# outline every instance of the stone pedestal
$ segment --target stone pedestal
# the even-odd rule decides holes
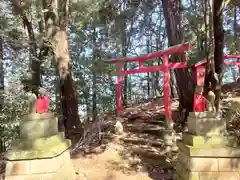
[[[188,126],[189,132],[184,134],[183,135],[183,141],[178,141],[179,153],[177,167],[177,179],[180,180],[240,180],[240,148],[234,148],[234,144],[236,141],[234,137],[229,137],[223,136],[223,131],[225,131],[225,121],[221,118],[221,114],[217,113],[205,112],[197,112],[195,113],[190,113],[188,121]]]
[[[68,150],[70,146],[70,141],[64,139],[64,133],[58,131],[58,121],[56,117],[51,113],[45,113],[41,114],[35,113],[23,117],[20,126],[20,139],[16,140],[13,142],[11,150],[8,151],[5,156],[7,160],[6,167],[5,179],[8,180],[73,180],[76,178],[74,169],[70,159],[70,155]]]

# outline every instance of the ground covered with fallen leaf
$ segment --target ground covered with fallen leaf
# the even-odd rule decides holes
[[[146,101],[139,104],[131,105],[122,112],[118,117],[112,114],[104,117],[104,121],[108,126],[108,130],[105,129],[103,133],[103,139],[100,145],[84,153],[80,151],[72,155],[72,159],[76,172],[80,180],[135,180],[170,180],[175,179],[175,172],[174,165],[167,158],[166,148],[164,147],[163,136],[165,130],[164,125],[164,114],[163,99],[155,99]],[[120,135],[115,135],[112,129],[117,120],[123,124],[124,129],[124,133]],[[173,101],[172,105],[172,109],[176,110],[178,104],[177,101]]]

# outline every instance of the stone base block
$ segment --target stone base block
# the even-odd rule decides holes
[[[178,162],[184,166],[187,170],[195,172],[202,172],[206,171],[217,172],[218,170],[218,160],[217,158],[213,158],[197,157],[191,157],[185,154],[184,152],[180,151],[178,157]]]
[[[178,180],[238,180],[240,179],[240,175],[239,172],[212,172],[208,171],[202,172],[195,172],[189,171],[185,169],[184,168],[181,164],[178,164],[177,167],[177,176]]]
[[[215,146],[211,145],[212,146],[206,145],[192,146],[186,145],[183,141],[179,141],[178,140],[177,145],[182,152],[183,152],[187,155],[193,157],[215,157],[224,158],[226,157],[231,158],[229,157],[239,158],[240,156],[240,148],[237,148],[225,146],[226,147],[222,146],[222,147],[218,145]]]
[[[65,152],[58,156],[50,159],[37,159],[33,160],[11,161],[7,161],[6,168],[6,174],[5,172],[6,177],[5,180],[73,180],[76,178],[75,171],[74,171],[72,163],[71,163],[69,151],[65,151]]]
[[[43,119],[33,120],[26,120],[21,122],[20,127],[20,138],[23,139],[36,139],[42,137],[46,137],[51,136],[58,133],[58,119],[52,115],[51,117],[48,113],[45,114],[36,114],[35,116],[31,115],[26,116],[34,119],[35,118],[41,118]]]
[[[195,146],[223,146],[221,147],[226,146],[235,147],[237,142],[236,137],[230,136],[226,137],[228,136],[214,135],[216,136],[198,136],[187,133],[183,133],[183,140],[186,145]]]
[[[18,140],[14,143],[13,144],[12,149],[8,151],[5,155],[6,160],[19,160],[34,159],[41,158],[39,159],[45,158],[49,158],[57,156],[63,152],[71,146],[70,140],[65,140],[64,138],[64,134],[62,133],[57,133],[59,134],[46,138],[39,138],[35,140]]]
[[[181,142],[177,142],[180,150],[178,158],[178,162],[176,170],[177,170],[177,180],[240,180],[240,152],[239,148],[223,147],[219,146],[215,147],[210,147],[202,146],[204,147],[196,146],[188,146]]]
[[[214,118],[218,119],[222,117],[222,116],[221,112],[210,112],[207,111],[203,112],[191,112],[189,113],[189,117],[194,118],[198,118],[196,119],[203,118]]]
[[[195,135],[206,135],[208,136],[213,135],[217,135],[221,134],[226,131],[226,122],[223,118],[211,117],[201,117],[203,118],[197,117],[189,117],[188,120],[188,132]]]

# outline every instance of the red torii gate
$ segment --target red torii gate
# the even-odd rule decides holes
[[[196,87],[194,95],[193,110],[196,112],[201,112],[205,111],[205,105],[206,107],[205,98],[203,95],[203,89],[205,77],[205,72],[206,68],[205,67],[207,63],[207,60],[203,60],[197,63],[192,66],[192,70],[195,83],[196,83]],[[224,55],[224,64],[231,65],[237,65],[240,72],[240,56],[232,55]],[[229,59],[236,59],[236,62],[227,61],[225,61]]]
[[[224,61],[225,64],[230,65],[237,65],[239,69],[240,72],[240,55],[224,55],[224,59],[236,59],[236,62]]]
[[[172,120],[171,104],[170,95],[170,78],[169,69],[186,68],[188,65],[187,61],[188,59],[185,51],[189,51],[191,49],[191,45],[188,43],[185,44],[181,44],[174,46],[170,47],[167,49],[149,54],[143,56],[126,58],[119,59],[107,61],[109,63],[114,63],[116,66],[116,71],[119,71],[120,73],[117,78],[117,111],[118,113],[122,111],[122,76],[128,75],[132,74],[143,73],[158,71],[163,71],[164,73],[164,104],[166,119],[168,120]],[[160,57],[164,58],[163,59],[163,64],[158,66],[144,67],[142,63],[144,61]],[[184,62],[180,62],[172,63],[169,62],[169,57],[167,57],[171,54],[178,54],[180,53],[184,54],[185,60]],[[123,64],[128,62],[138,62],[138,69],[123,70]]]

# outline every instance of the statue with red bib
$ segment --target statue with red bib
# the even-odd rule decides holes
[[[42,87],[39,87],[33,83],[32,73],[28,72],[23,76],[23,77],[21,81],[24,87],[23,88],[25,92],[26,92],[28,97],[29,109],[30,113],[46,113],[48,112],[49,102],[49,98],[47,90]]]

